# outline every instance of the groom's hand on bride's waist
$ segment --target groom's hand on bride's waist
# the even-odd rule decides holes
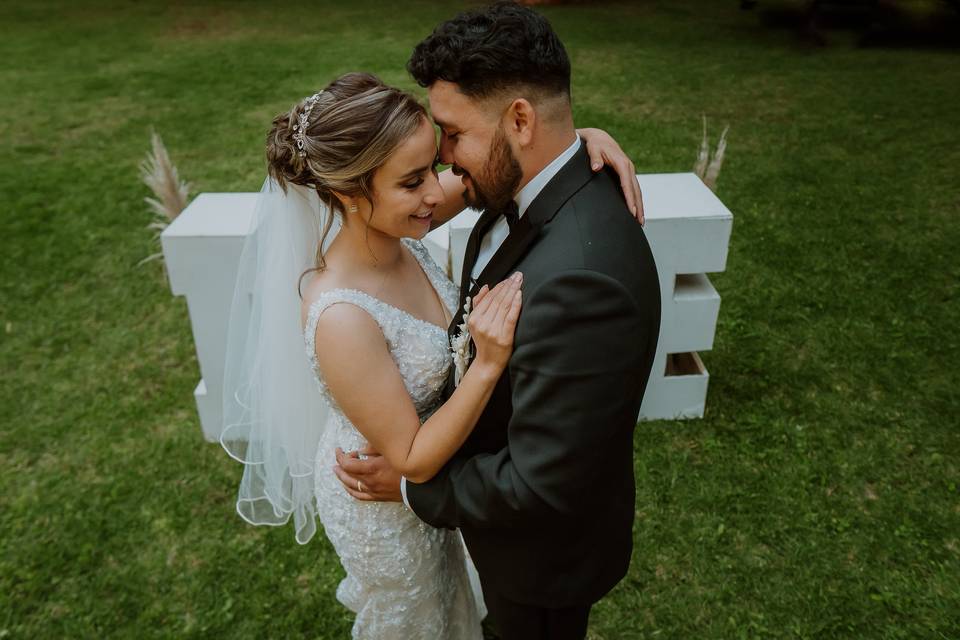
[[[385,458],[368,447],[358,451],[344,452],[339,448],[335,449],[337,463],[334,467],[334,472],[343,484],[350,495],[359,500],[402,502],[400,487],[400,474],[394,471]]]

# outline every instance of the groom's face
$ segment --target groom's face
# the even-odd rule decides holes
[[[439,151],[441,162],[452,165],[453,172],[461,177],[464,187],[464,199],[467,205],[475,208],[499,210],[513,197],[522,178],[522,169],[514,153],[504,127],[502,111],[485,101],[477,101],[459,92],[455,83],[439,80],[428,89],[431,110],[434,120],[441,129]]]

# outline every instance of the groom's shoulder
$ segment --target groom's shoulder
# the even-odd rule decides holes
[[[613,222],[625,223],[634,219],[628,208],[616,174],[611,168],[605,167],[604,169],[593,174],[573,196],[567,204],[581,213],[592,211],[598,211],[610,217]]]
[[[593,260],[612,250],[618,252],[627,248],[647,244],[643,228],[629,210],[619,184],[619,179],[612,170],[603,170],[592,175],[559,209],[551,222],[547,238],[559,243],[578,246],[585,268],[590,268]]]
[[[525,275],[525,289],[565,271],[592,273],[601,278],[609,278],[621,284],[636,297],[642,297],[659,286],[655,263],[642,226],[629,211],[619,186],[619,178],[602,171],[589,177],[559,208],[542,230],[539,240],[525,258],[521,267]]]

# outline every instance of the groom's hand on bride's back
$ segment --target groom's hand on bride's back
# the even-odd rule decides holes
[[[337,463],[334,467],[334,472],[343,484],[350,495],[359,500],[401,502],[402,498],[400,488],[400,474],[394,471],[385,458],[368,447],[359,451],[345,452],[339,448],[335,449]],[[366,459],[360,459],[361,454]]]

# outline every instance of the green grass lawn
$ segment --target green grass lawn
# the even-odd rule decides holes
[[[642,423],[636,431],[637,507],[634,557],[628,577],[593,609],[590,638],[960,638],[960,403],[957,389],[960,259],[960,56],[956,50],[859,48],[841,32],[823,49],[801,44],[790,31],[765,26],[733,0],[654,0],[545,8],[572,55],[577,123],[606,128],[620,140],[642,173],[690,170],[706,113],[714,133],[729,123],[729,148],[717,194],[736,216],[727,270],[713,279],[723,298],[715,349],[703,355],[711,376],[706,418],[698,421]],[[233,513],[241,467],[202,438],[191,394],[199,376],[185,302],[171,296],[161,263],[136,264],[156,249],[137,169],[156,127],[193,192],[256,191],[264,175],[263,142],[271,117],[347,70],[370,70],[393,84],[413,89],[403,67],[414,44],[461,5],[455,2],[406,2],[388,11],[372,0],[345,3],[128,3],[4,2],[0,13],[0,638],[116,637],[121,638],[347,638],[352,618],[333,598],[342,569],[325,538],[296,546],[291,528],[250,528]]]

